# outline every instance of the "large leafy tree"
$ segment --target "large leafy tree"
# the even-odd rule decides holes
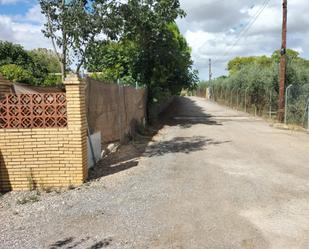
[[[122,5],[122,11],[124,18],[124,37],[135,42],[139,48],[138,63],[136,64],[138,75],[134,76],[151,88],[152,85],[161,84],[153,81],[158,79],[157,77],[159,68],[155,66],[161,64],[159,60],[163,60],[161,52],[166,39],[168,39],[170,35],[168,31],[168,24],[172,23],[177,17],[181,17],[185,15],[184,11],[180,8],[180,4],[178,0],[167,0],[163,1],[153,0],[148,0],[144,1],[140,0],[128,0],[128,3]],[[161,76],[163,76],[163,71]]]
[[[178,18],[184,17],[185,13],[181,8],[178,0],[128,0],[128,2],[122,6],[122,11],[124,18],[124,37],[133,41],[137,44],[138,50],[137,60],[134,66],[134,78],[148,86],[150,97],[158,92],[168,91],[174,94],[179,93],[182,87],[190,87],[196,82],[197,78],[196,72],[192,71],[192,63],[190,55],[190,50],[185,40],[181,35],[174,21]]]
[[[155,95],[159,95],[164,91],[174,94],[179,93],[182,88],[186,88],[193,87],[197,80],[197,72],[192,70],[191,51],[186,41],[179,31],[177,26],[174,21],[178,17],[183,17],[185,14],[181,8],[178,0],[166,0],[162,1],[156,0],[149,1],[134,0],[130,0],[125,3],[121,4],[119,8],[122,18],[122,32],[118,33],[119,41],[117,42],[102,43],[92,48],[88,58],[88,69],[91,71],[101,71],[103,76],[112,80],[119,79],[133,83],[137,82],[147,86],[151,98]]]

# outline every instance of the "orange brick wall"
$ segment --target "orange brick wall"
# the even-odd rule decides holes
[[[74,75],[69,75],[65,82],[67,103],[68,125],[66,128],[47,128],[25,129],[0,129],[0,187],[2,191],[13,190],[25,190],[29,188],[29,183],[33,182],[34,187],[63,187],[71,185],[80,185],[87,179],[87,134],[85,110],[85,84]]]

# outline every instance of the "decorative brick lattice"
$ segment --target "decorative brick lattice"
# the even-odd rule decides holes
[[[21,94],[17,95],[11,94],[7,94],[0,99],[0,129],[19,128],[46,128],[67,127],[67,116],[66,97],[65,93],[48,93],[46,94]]]

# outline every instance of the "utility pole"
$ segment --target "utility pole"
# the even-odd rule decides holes
[[[279,85],[279,91],[278,112],[278,120],[279,122],[283,122],[284,118],[285,108],[285,92],[286,72],[286,59],[287,61],[286,55],[287,35],[287,0],[283,0],[283,14],[282,35],[282,45],[280,53],[281,55],[280,61],[279,80],[280,80]]]

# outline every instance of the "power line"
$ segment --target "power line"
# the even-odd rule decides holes
[[[252,27],[269,4],[270,0],[264,0],[261,7],[254,15],[250,21],[246,24],[242,30],[238,35],[237,38],[233,44],[227,48],[223,55],[223,57],[227,57],[230,55],[231,51],[239,42],[243,37],[245,34],[246,36],[248,32]],[[212,63],[215,64],[216,64],[216,62]]]
[[[255,23],[266,8],[268,5],[270,1],[271,0],[265,0],[261,8],[257,12],[251,20],[240,33],[238,36],[237,40],[230,46],[224,54],[223,56],[225,56],[229,55],[231,51],[238,43],[243,37],[245,35],[246,35],[251,28]]]

